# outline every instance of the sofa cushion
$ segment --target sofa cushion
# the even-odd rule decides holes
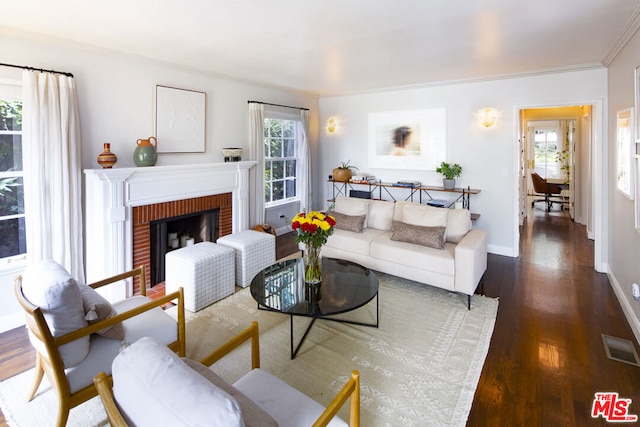
[[[410,224],[428,227],[440,226],[445,227],[447,226],[447,209],[440,208],[414,203],[406,203],[403,205],[402,216],[402,222]]]
[[[367,227],[385,231],[388,231],[392,229],[392,224],[394,212],[394,204],[393,202],[377,200],[370,200],[368,206]]]
[[[341,197],[336,198],[334,206],[331,212],[338,212],[343,214],[355,216],[360,215],[368,215],[368,199],[364,199],[340,196]],[[368,227],[368,222],[366,217],[363,225],[364,229]]]
[[[410,243],[391,240],[391,232],[387,232],[381,234],[371,242],[370,249],[370,255],[374,258],[380,259],[400,265],[422,269],[428,272],[432,272],[453,277],[455,274],[455,262],[454,254],[456,245],[449,243],[445,243],[444,250],[436,249],[424,246],[420,246]]]
[[[94,289],[84,283],[76,282],[79,288],[82,296],[85,315],[85,319],[91,324],[114,316],[118,314],[111,304]],[[97,333],[106,337],[119,340],[124,339],[124,329],[122,323],[118,323],[109,327],[101,329]]]
[[[472,224],[470,212],[468,209],[447,209],[448,216],[447,221],[446,236],[446,240],[451,243],[459,243],[462,239],[472,228]]]
[[[443,249],[445,240],[444,239],[445,227],[441,226],[431,227],[426,227],[408,224],[398,221],[393,221],[393,230],[391,240],[406,242],[438,249]]]
[[[365,219],[366,219],[366,215],[349,215],[338,212],[333,211],[329,214],[336,220],[335,229],[340,229],[360,233],[362,232]]]
[[[29,265],[24,271],[22,283],[24,295],[31,303],[41,308],[45,319],[53,337],[59,337],[89,325],[83,316],[85,316],[81,292],[75,281],[64,267],[52,260],[43,260]],[[86,336],[60,347],[59,351],[66,368],[74,366],[81,362],[89,353],[90,337]],[[45,344],[30,333],[29,337],[32,344],[40,353],[46,354]]]
[[[362,233],[356,233],[344,230],[334,230],[334,232],[327,240],[326,246],[352,252],[352,253],[361,255],[368,256],[370,243],[379,235],[385,232],[384,231],[369,228],[365,228]]]
[[[180,357],[163,345],[150,338],[145,337],[124,349],[114,360],[112,369],[114,397],[126,420],[132,425],[183,425],[188,426],[207,425],[244,426],[241,410],[237,401],[226,392],[189,367]]]

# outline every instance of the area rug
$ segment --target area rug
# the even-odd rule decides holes
[[[197,313],[187,313],[187,357],[198,360],[254,321],[259,321],[262,367],[326,406],[346,381],[352,369],[359,369],[361,377],[361,413],[363,426],[465,426],[494,328],[498,305],[498,300],[476,295],[472,299],[472,309],[467,311],[467,297],[377,272],[380,280],[379,303],[379,328],[344,324],[322,320],[316,322],[295,359],[290,359],[289,317],[281,314],[258,310],[247,288],[240,290],[233,295]],[[32,378],[30,371],[0,383],[0,405],[11,426],[51,425],[55,417],[55,396],[52,391],[43,389],[31,403],[24,403],[24,395]],[[249,345],[245,345],[211,368],[231,383],[250,370]],[[99,400],[94,399],[72,410],[68,426],[106,425]],[[366,306],[342,316],[351,320],[370,322],[375,319],[375,300]],[[310,320],[305,318],[294,318],[294,336],[298,341]],[[339,412],[343,419],[348,419],[348,408]]]

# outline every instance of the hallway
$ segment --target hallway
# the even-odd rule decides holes
[[[602,333],[630,340],[639,348],[606,275],[595,271],[593,265],[593,241],[587,240],[585,227],[571,221],[567,212],[557,207],[547,213],[539,203],[521,228],[520,258],[513,258],[490,255],[483,290],[487,296],[499,297],[500,303],[495,330],[469,418],[468,426],[567,426],[608,425],[603,418],[591,419],[591,410],[595,392],[615,391],[623,398],[631,398],[629,413],[640,414],[640,368],[607,358],[601,339]]]

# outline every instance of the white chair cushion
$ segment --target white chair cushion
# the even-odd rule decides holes
[[[133,343],[146,336],[150,336],[158,342],[166,346],[176,341],[178,336],[176,320],[160,308],[155,308],[126,320],[122,323],[124,331],[124,340],[120,341],[93,334],[91,338],[90,350],[87,356],[81,363],[65,371],[70,385],[71,391],[75,392],[92,383],[95,375],[101,371],[111,375],[111,364],[118,353],[122,344]],[[115,311],[119,313],[130,310],[151,301],[148,297],[136,296],[117,302],[113,306]]]
[[[317,402],[274,376],[260,369],[254,369],[233,384],[238,390],[269,413],[278,423],[278,427],[290,427],[311,426],[322,413],[325,408]],[[328,425],[332,427],[348,426],[343,420],[336,416]]]
[[[33,304],[41,308],[52,335],[58,337],[87,326],[88,322],[84,319],[85,315],[81,293],[75,281],[61,265],[52,260],[44,260],[29,265],[23,273],[22,286],[25,297]],[[59,350],[65,367],[72,367],[81,362],[87,355],[89,351],[89,337],[87,336],[60,347]],[[32,344],[40,353],[47,354],[42,342],[30,333],[29,337]]]
[[[340,213],[353,216],[364,215],[368,215],[368,206],[369,200],[365,199],[356,198],[340,196],[341,197],[336,198],[335,203],[333,210]],[[368,227],[368,220],[366,217],[363,225],[364,229]]]
[[[174,353],[163,345],[150,338],[143,338],[122,351],[113,362],[114,397],[125,418],[130,424],[138,426],[215,426],[244,427],[240,406],[234,398],[189,367]]]

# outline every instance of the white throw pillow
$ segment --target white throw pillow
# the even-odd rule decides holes
[[[392,224],[394,212],[394,202],[377,200],[370,200],[368,207],[368,227],[384,231],[388,231],[392,229]]]
[[[85,317],[89,324],[92,324],[105,319],[116,316],[118,314],[111,304],[94,289],[84,283],[76,282],[81,292]],[[122,323],[117,323],[111,326],[101,329],[97,333],[111,339],[123,340],[125,335],[124,328]]]
[[[472,228],[472,223],[469,209],[446,209],[448,213],[448,217],[446,231],[446,240],[451,243],[459,243]]]
[[[88,322],[84,319],[85,315],[81,293],[75,281],[65,269],[53,260],[44,260],[29,265],[23,273],[22,284],[24,295],[31,303],[41,308],[46,321],[53,336],[58,337],[87,326]],[[91,337],[87,336],[60,347],[59,350],[65,367],[69,368],[78,364],[88,355]],[[40,353],[47,354],[44,345],[38,338],[29,333],[30,342]]]
[[[352,216],[368,215],[368,204],[369,200],[365,199],[348,197],[341,196],[335,199],[335,205],[333,211]],[[368,220],[366,217],[362,228],[368,228]]]
[[[129,424],[139,426],[221,426],[237,427],[244,426],[240,406],[234,398],[189,367],[178,355],[149,337],[144,337],[124,349],[114,360],[112,367],[114,397]]]

